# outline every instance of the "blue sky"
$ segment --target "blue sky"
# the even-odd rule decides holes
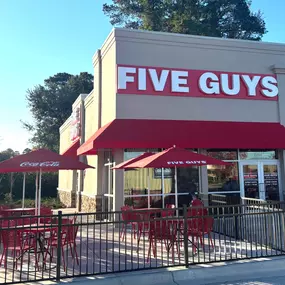
[[[0,133],[0,151],[9,147],[21,151],[28,145],[29,134],[23,129],[20,120],[28,121],[32,120],[25,98],[26,90],[38,84],[42,84],[44,79],[59,72],[67,72],[73,74],[85,71],[93,74],[92,61],[92,55],[102,44],[112,28],[107,17],[102,13],[102,5],[108,0],[0,0],[0,34],[1,38],[0,53],[0,93],[1,99],[0,120],[1,124]],[[285,43],[285,19],[284,15],[285,7],[285,0],[279,0],[271,1],[267,0],[253,0],[252,10],[261,9],[265,17],[268,32],[262,40],[267,41]]]

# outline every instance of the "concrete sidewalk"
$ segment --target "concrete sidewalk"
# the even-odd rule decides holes
[[[42,284],[64,284],[75,283],[87,285],[95,284],[98,285],[143,285],[176,285],[193,284],[197,285],[228,282],[238,281],[255,277],[261,278],[266,277],[270,277],[285,276],[285,257],[275,257],[273,258],[263,258],[234,262],[227,262],[211,264],[206,264],[194,266],[188,269],[184,268],[171,268],[155,270],[148,270],[137,272],[131,272],[100,276],[88,277],[62,280],[61,282],[50,282],[24,283],[29,285]]]

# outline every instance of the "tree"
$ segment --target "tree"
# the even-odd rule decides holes
[[[25,149],[24,149],[22,154],[26,154],[32,151],[31,149],[27,148]]]
[[[87,94],[91,92],[93,88],[93,76],[87,72],[83,72],[78,75],[73,75],[66,73],[59,73],[50,77],[44,81],[44,85],[38,85],[27,91],[26,99],[34,120],[33,124],[27,122],[23,122],[25,128],[30,131],[33,135],[31,142],[34,146],[39,147],[47,148],[54,151],[59,151],[59,128],[66,120],[70,115],[72,111],[72,105],[78,96],[83,93]]]
[[[10,173],[8,174],[3,174],[0,176],[0,191],[2,195],[9,194],[11,200],[12,200],[13,194],[13,188],[16,180],[18,176],[18,174]],[[11,149],[7,149],[7,150],[0,152],[0,161],[3,161],[11,158],[20,154],[18,151],[14,151]],[[4,189],[1,189],[3,186],[4,184]]]
[[[255,13],[250,11],[251,0],[175,0],[113,0],[113,4],[103,4],[103,11],[110,19],[111,25],[122,25],[128,28],[177,33],[228,38],[242,39],[259,41],[266,32],[265,24],[262,13],[259,11]]]

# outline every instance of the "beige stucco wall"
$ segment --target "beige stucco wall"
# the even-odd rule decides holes
[[[116,46],[114,40],[111,39],[105,43],[104,47],[101,52],[102,60],[102,119],[102,126],[103,126],[113,120],[116,116],[116,58]]]
[[[59,171],[59,176],[58,189],[60,190],[69,191],[73,190],[73,171],[71,170],[65,170],[63,171]],[[60,132],[60,154],[62,154],[72,143],[70,139],[70,118],[68,118],[64,125],[61,127]]]
[[[84,137],[85,141],[91,136],[92,136],[97,129],[97,122],[98,120],[96,116],[97,112],[96,108],[96,104],[97,100],[94,92],[93,92],[84,100],[85,124],[85,128],[84,126],[85,132]],[[84,179],[84,184],[83,195],[92,196],[94,196],[97,192],[97,178],[98,158],[95,154],[91,156],[87,156],[85,162],[90,165],[95,167],[97,169],[86,169]]]
[[[116,64],[159,67],[200,70],[268,74],[272,73],[271,66],[276,63],[285,66],[285,45],[278,44],[260,43],[238,40],[231,40],[183,35],[116,29],[115,33],[116,43]],[[242,100],[236,100],[217,98],[203,98],[163,96],[137,96],[117,94],[116,117],[124,119],[144,119],[197,120],[275,122],[279,122],[278,102],[274,101]],[[279,96],[283,93],[281,88]]]

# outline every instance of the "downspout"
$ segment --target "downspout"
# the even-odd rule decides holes
[[[101,49],[99,49],[97,50],[98,64],[98,87],[97,91],[98,95],[98,129],[100,129],[102,125],[102,62]]]
[[[101,49],[97,49],[97,62],[98,66],[96,69],[98,74],[97,77],[97,86],[93,86],[96,88],[98,101],[97,109],[98,119],[97,129],[99,130],[102,126],[102,56]],[[103,183],[102,179],[104,179],[103,173],[101,168],[100,170],[100,166],[103,167],[101,163],[102,158],[102,154],[98,153],[98,160],[97,179],[98,177],[97,184],[97,196],[99,192],[100,193],[101,199],[101,203],[103,206],[104,200],[102,195],[103,191]]]

